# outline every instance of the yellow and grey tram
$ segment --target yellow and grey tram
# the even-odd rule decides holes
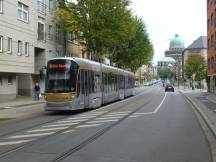
[[[45,89],[45,110],[51,111],[68,110],[74,110],[88,108],[95,108],[99,107],[103,104],[111,102],[117,100],[122,100],[126,97],[133,95],[134,84],[135,82],[135,77],[134,73],[127,71],[114,67],[107,65],[81,58],[69,58],[57,58],[49,60],[47,64],[47,71]]]

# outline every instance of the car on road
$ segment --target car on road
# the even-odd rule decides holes
[[[171,84],[167,84],[165,87],[165,92],[170,91],[170,92],[174,92],[174,88]]]

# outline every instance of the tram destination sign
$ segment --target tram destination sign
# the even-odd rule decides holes
[[[69,64],[63,64],[57,63],[53,64],[55,63],[51,63],[48,65],[49,69],[69,69],[71,65]]]

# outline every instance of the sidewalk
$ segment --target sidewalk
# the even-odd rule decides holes
[[[205,90],[201,90],[201,91],[198,89],[193,90],[189,89],[185,89],[184,87],[180,87],[179,89],[187,98],[192,104],[202,117],[216,138],[216,94],[209,93]]]
[[[39,101],[34,101],[32,97],[26,97],[20,96],[15,99],[10,101],[3,102],[0,102],[0,110],[14,108],[22,107],[32,105],[41,104],[45,102],[44,99],[40,99]]]

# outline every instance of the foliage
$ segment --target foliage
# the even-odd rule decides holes
[[[76,2],[66,2],[66,0],[59,0],[60,6],[55,15],[54,24],[60,27],[61,30],[65,32],[72,32],[74,35],[74,39],[84,46],[86,48],[83,52],[87,53],[88,57],[94,59],[98,59],[102,58],[105,54],[108,55],[111,60],[121,67],[125,67],[130,68],[135,70],[143,64],[148,64],[152,60],[153,54],[153,47],[146,32],[145,25],[142,20],[138,18],[133,16],[129,8],[130,0],[80,0]]]
[[[127,38],[125,43],[121,45],[116,53],[113,57],[115,61],[115,62],[119,65],[117,66],[130,68],[135,71],[137,68],[144,64],[150,64],[151,61],[153,56],[153,47],[146,31],[144,22],[140,18],[136,17],[132,17],[131,20],[132,23],[133,21],[133,29],[134,31],[130,33]]]
[[[196,81],[200,81],[206,78],[207,72],[206,60],[205,59],[203,56],[196,54],[192,54],[194,55],[189,55],[187,60],[186,62],[185,69],[185,73],[187,77],[187,78],[192,79],[193,79],[192,77],[193,73],[195,75],[195,79]]]
[[[158,73],[160,77],[166,79],[164,78],[171,80],[172,78],[173,80],[175,76],[175,72],[168,68],[162,68],[158,70]]]

